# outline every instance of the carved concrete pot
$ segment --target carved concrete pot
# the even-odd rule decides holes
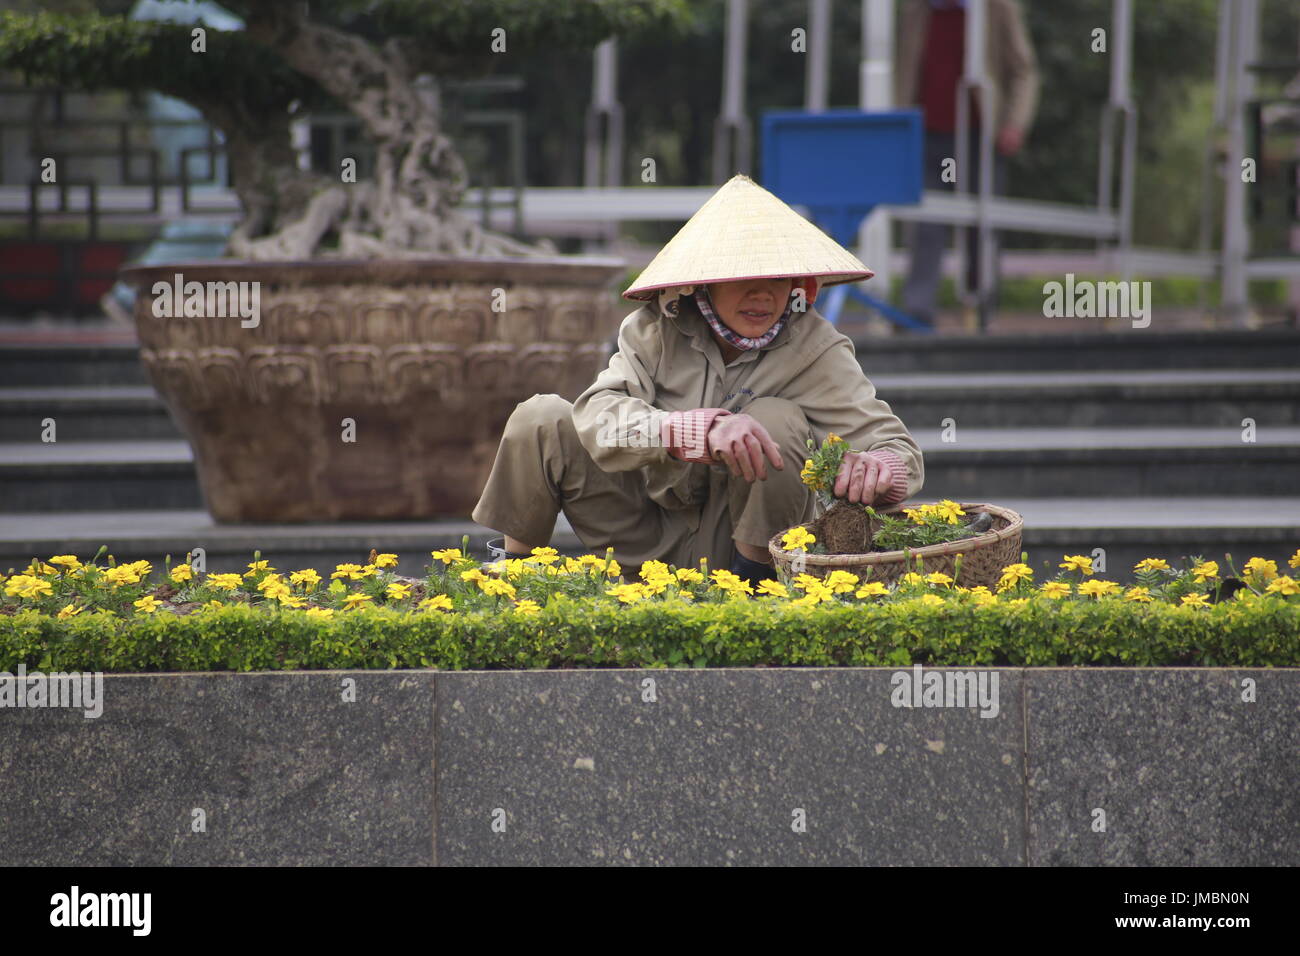
[[[225,261],[128,267],[121,276],[137,289],[135,316],[144,367],[192,446],[205,502],[217,522],[286,522],[467,516],[485,483],[505,421],[518,403],[540,391],[574,399],[600,371],[619,320],[610,287],[625,267],[618,260],[570,257],[542,259],[438,259],[272,263]],[[257,326],[210,296],[201,315],[185,316],[184,299],[172,303],[159,284],[175,288],[177,274],[194,313],[198,291],[258,293]]]

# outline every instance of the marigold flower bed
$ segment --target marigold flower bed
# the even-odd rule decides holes
[[[996,589],[962,587],[944,573],[907,574],[892,588],[839,570],[820,580],[808,575],[762,581],[756,589],[730,572],[648,562],[630,582],[611,555],[571,558],[541,547],[529,557],[483,566],[460,549],[437,550],[422,580],[396,575],[397,555],[372,553],[365,564],[339,564],[326,582],[313,568],[284,573],[256,555],[245,573],[200,574],[186,562],[157,573],[145,562],[118,565],[60,555],[0,579],[6,601],[0,613],[0,669],[11,671],[20,663],[44,669],[157,670],[449,667],[486,667],[980,664],[1022,666],[1062,664],[1295,666],[1300,663],[1300,583],[1261,557],[1248,560],[1229,599],[1218,562],[1191,558],[1177,568],[1156,557],[1138,563],[1133,587],[1095,577],[1088,556],[1065,556],[1052,580],[1038,582],[1024,561],[1006,566]],[[1300,549],[1287,564],[1300,569]]]

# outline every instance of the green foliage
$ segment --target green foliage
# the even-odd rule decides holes
[[[955,501],[945,500],[940,503],[905,509],[902,516],[895,514],[879,514],[871,505],[864,508],[880,524],[872,539],[872,551],[892,551],[918,548],[971,537],[976,533],[968,529],[969,520],[963,521],[958,518],[967,515]]]
[[[247,604],[205,608],[185,616],[155,615],[124,618],[101,612],[60,620],[28,610],[0,618],[0,670],[13,672],[20,663],[44,670],[98,670],[107,672],[436,667],[442,669],[716,666],[885,666],[926,665],[1293,666],[1300,660],[1300,604],[1279,601],[1227,602],[1205,609],[1112,600],[979,605],[972,603],[825,604],[809,608],[766,600],[690,603],[679,598],[624,606],[581,602],[557,593],[536,616],[484,611],[461,614],[421,614],[380,607],[313,619],[296,610],[272,614]]]

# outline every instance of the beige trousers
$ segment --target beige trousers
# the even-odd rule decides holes
[[[489,479],[472,515],[475,522],[533,546],[549,544],[558,514],[563,511],[578,538],[591,553],[602,554],[612,545],[617,562],[634,571],[647,560],[661,560],[679,567],[694,566],[705,557],[711,569],[730,567],[736,540],[765,550],[772,535],[814,517],[815,497],[799,478],[812,430],[799,406],[785,399],[764,397],[753,400],[742,410],[762,424],[782,450],[785,467],[779,471],[767,463],[767,479],[750,483],[721,466],[694,465],[709,470],[708,497],[702,504],[681,510],[666,509],[648,497],[643,471],[605,472],[595,463],[580,442],[572,420],[572,404],[556,394],[540,394],[519,404],[508,420]]]

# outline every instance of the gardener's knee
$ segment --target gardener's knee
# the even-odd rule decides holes
[[[573,404],[557,394],[549,393],[539,393],[518,404],[507,421],[502,440],[521,438],[535,439],[541,430],[553,427],[558,428],[561,433],[574,430],[572,416]]]
[[[798,404],[783,398],[764,396],[753,400],[742,410],[759,422],[780,447],[788,470],[791,464],[795,465],[796,475],[807,455],[806,441],[811,435],[811,429],[804,412]]]

